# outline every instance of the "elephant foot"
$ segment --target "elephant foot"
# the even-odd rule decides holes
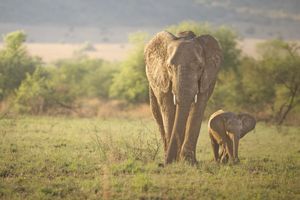
[[[221,158],[220,161],[222,164],[226,164],[228,162],[229,158],[228,154],[224,154]]]
[[[191,151],[182,151],[180,154],[180,160],[187,161],[189,164],[193,165],[197,165],[198,163],[195,156],[195,153]]]
[[[240,162],[239,158],[236,158],[233,160],[233,164],[238,164]]]

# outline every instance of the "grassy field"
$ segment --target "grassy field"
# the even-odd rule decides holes
[[[0,199],[300,199],[300,129],[295,127],[282,127],[280,131],[274,127],[259,123],[255,131],[248,134],[240,143],[240,164],[234,165],[222,165],[212,162],[212,153],[207,132],[206,123],[202,126],[197,155],[199,162],[198,166],[190,166],[185,163],[176,163],[164,168],[158,166],[163,157],[159,135],[153,120],[146,118],[141,119],[109,118],[103,119],[99,118],[89,119],[80,118],[46,117],[29,117],[25,116],[0,120]]]

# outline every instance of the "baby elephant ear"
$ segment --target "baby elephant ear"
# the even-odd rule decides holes
[[[172,41],[176,39],[176,37],[170,33],[165,31],[163,31],[156,34],[156,35],[146,46],[144,52],[146,67],[146,74],[152,89],[155,89],[166,93],[168,91],[170,83],[170,79],[168,75],[167,68],[167,52],[168,44]]]
[[[200,82],[200,91],[201,93],[206,91],[211,85],[215,83],[217,76],[217,74],[220,68],[221,63],[223,59],[221,47],[219,45],[218,41],[213,37],[209,35],[203,35],[197,38],[197,39],[200,43],[204,51],[204,58],[205,62],[203,68],[204,66],[204,68]]]
[[[242,123],[242,129],[240,134],[240,138],[244,137],[247,133],[255,128],[256,122],[255,118],[252,116],[248,114],[242,113],[240,114],[238,114],[238,116]]]

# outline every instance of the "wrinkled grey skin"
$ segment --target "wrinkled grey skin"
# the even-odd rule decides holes
[[[196,163],[196,146],[199,134],[202,119],[206,104],[213,91],[222,59],[222,53],[219,44],[212,36],[206,35],[196,37],[194,33],[190,31],[180,33],[177,37],[168,32],[164,31],[157,34],[145,47],[145,52],[146,72],[150,87],[150,103],[151,109],[160,131],[164,145],[165,157],[165,164],[181,159],[186,160],[192,163]]]
[[[255,118],[248,114],[243,113],[237,114],[230,112],[224,112],[223,110],[219,110],[212,114],[209,120],[208,125],[209,136],[210,136],[215,161],[225,163],[227,163],[229,158],[235,163],[239,162],[238,153],[239,140],[243,137],[249,132],[255,128],[256,122]],[[219,155],[219,150],[222,152]]]

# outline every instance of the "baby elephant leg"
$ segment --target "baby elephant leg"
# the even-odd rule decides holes
[[[227,152],[226,147],[223,143],[221,147],[220,162],[225,164],[226,163],[228,162],[229,156]]]
[[[219,145],[212,135],[213,134],[209,133],[210,138],[212,147],[213,148],[214,158],[215,161],[218,162],[220,161],[219,150]]]

